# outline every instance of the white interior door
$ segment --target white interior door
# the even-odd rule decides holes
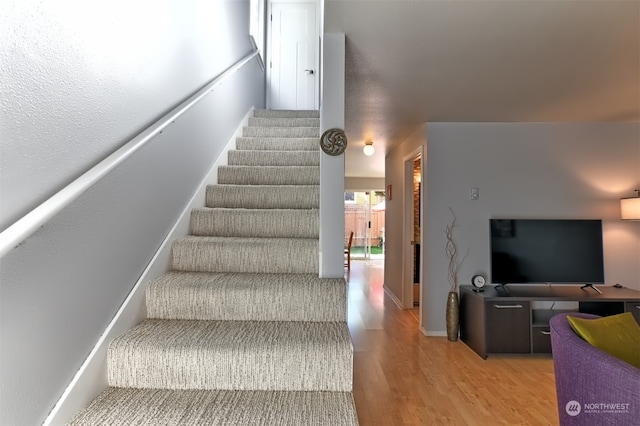
[[[286,3],[272,2],[271,7],[270,31],[268,55],[269,66],[267,76],[267,104],[272,109],[318,109],[317,93],[318,75],[318,49],[319,39],[315,3],[297,2]]]

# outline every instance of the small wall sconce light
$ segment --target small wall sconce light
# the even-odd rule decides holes
[[[367,156],[370,156],[374,154],[375,150],[373,146],[373,142],[371,141],[366,141],[363,149],[363,153]]]
[[[636,189],[637,196],[629,198],[624,198],[620,200],[621,214],[621,219],[626,220],[640,220],[640,190]]]

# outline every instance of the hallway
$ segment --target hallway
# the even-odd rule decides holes
[[[348,323],[354,346],[354,396],[361,426],[478,425],[518,424],[539,425],[558,424],[552,359],[548,356],[491,356],[485,361],[460,341],[451,343],[444,337],[427,337],[422,334],[414,317],[410,312],[401,310],[383,290],[384,260],[352,261],[351,271],[345,275],[348,282]]]

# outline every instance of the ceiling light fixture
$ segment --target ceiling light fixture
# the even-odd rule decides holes
[[[371,141],[366,141],[363,149],[363,153],[367,156],[370,156],[374,154],[375,150],[373,146],[373,142]]]
[[[629,198],[624,198],[620,200],[621,214],[621,219],[626,220],[640,220],[640,190],[636,189],[637,196]]]

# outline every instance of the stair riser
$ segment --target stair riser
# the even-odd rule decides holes
[[[310,279],[308,275],[285,274],[270,274],[274,277],[270,280],[258,274],[210,274],[178,273],[174,272],[164,276],[147,286],[146,293],[147,317],[155,319],[262,321],[345,322],[347,318],[346,303],[347,286],[345,280],[323,279]]]
[[[245,208],[252,209],[262,208],[263,209],[315,209],[319,208],[319,185],[313,185],[309,186],[301,185],[292,186],[244,185],[216,185],[207,187],[206,200],[207,207]]]
[[[228,164],[242,166],[319,166],[320,160],[319,152],[309,151],[228,151]]]
[[[275,118],[257,117],[250,117],[247,124],[251,127],[314,127],[318,128],[320,125],[320,118],[295,118],[279,117]]]
[[[319,238],[319,210],[283,210],[277,209],[265,210],[211,209],[194,209],[191,214],[191,235],[202,236],[241,237],[274,238]]]
[[[276,110],[256,109],[253,113],[254,117],[281,118],[320,118],[319,110]]]
[[[317,137],[311,138],[272,138],[240,137],[236,139],[236,148],[239,150],[261,150],[265,151],[269,150],[282,151],[319,151],[319,140]]]
[[[214,425],[260,426],[267,425],[290,426],[357,426],[358,422],[352,394],[348,392],[208,391],[186,390],[169,390],[118,388],[109,388],[101,394],[88,411],[74,418],[67,426],[126,425],[150,426],[165,425],[179,426]]]
[[[319,185],[320,181],[320,174],[319,167],[313,166],[260,166],[256,167],[236,166],[220,166],[218,169],[218,184],[224,184],[247,185]]]
[[[205,322],[194,327],[187,321],[148,320],[127,334],[114,340],[108,348],[108,386],[118,387],[217,390],[323,391],[352,391],[352,349],[347,324],[304,323],[284,322],[265,327],[256,322]]]
[[[242,136],[247,137],[281,137],[304,138],[309,138],[314,137],[319,138],[320,134],[318,128],[301,127],[293,128],[263,127],[244,127]]]
[[[259,239],[230,239],[211,237],[188,237],[175,241],[172,247],[173,263],[173,269],[179,271],[210,272],[282,273],[318,273],[318,239],[275,239],[271,238]]]
[[[120,375],[139,374],[135,380],[122,380],[110,374],[109,386],[151,389],[161,388],[166,389],[233,390],[300,391],[352,391],[352,381],[344,379],[347,374],[351,377],[352,356],[349,348],[336,349],[329,352],[326,357],[319,357],[315,347],[310,351],[301,351],[293,354],[289,351],[281,351],[271,348],[265,348],[265,353],[260,355],[252,354],[245,355],[234,353],[223,362],[208,360],[198,364],[191,362],[191,358],[198,358],[204,355],[196,353],[181,353],[179,348],[166,348],[166,359],[140,360],[129,359],[122,363],[109,363],[108,371],[119,371]],[[288,356],[296,356],[299,361],[286,362],[287,366],[280,360]],[[161,378],[153,374],[160,368],[163,372]],[[164,375],[172,376],[167,380]],[[330,387],[329,382],[335,382]]]

